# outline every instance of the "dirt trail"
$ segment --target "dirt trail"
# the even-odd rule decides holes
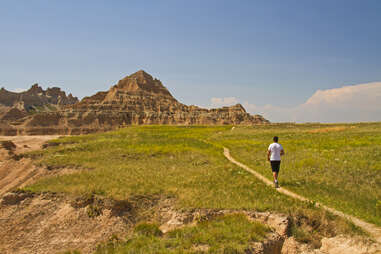
[[[15,188],[24,186],[24,185],[33,181],[38,177],[43,175],[45,171],[43,168],[39,168],[34,165],[31,159],[27,158],[22,158],[19,160],[15,160],[9,155],[9,151],[1,147],[0,148],[0,196],[11,190]],[[18,155],[30,151],[41,149],[42,145],[49,140],[59,137],[57,136],[0,136],[0,141],[11,141],[17,146],[11,153]]]
[[[360,227],[365,231],[366,231],[379,243],[381,243],[381,228],[375,225],[361,220],[353,216],[344,213],[335,209],[331,208],[319,203],[316,203],[316,206],[324,209],[334,214],[345,218],[353,222],[356,226]],[[224,147],[224,155],[228,160],[249,172],[265,183],[267,185],[273,186],[273,182],[247,166],[235,160],[230,154],[230,150]],[[276,190],[281,193],[302,201],[311,201],[304,197],[284,188],[277,188]]]

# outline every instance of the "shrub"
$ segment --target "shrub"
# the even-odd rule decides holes
[[[148,236],[161,236],[162,234],[162,233],[157,224],[147,223],[140,223],[135,227],[134,232],[139,235]]]

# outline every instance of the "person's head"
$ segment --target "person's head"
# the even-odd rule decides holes
[[[273,137],[273,141],[277,143],[278,142],[278,138],[279,137],[275,136]]]

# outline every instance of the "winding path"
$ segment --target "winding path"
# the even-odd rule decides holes
[[[353,216],[344,213],[335,209],[331,208],[319,203],[316,203],[316,206],[324,209],[336,215],[347,219],[353,222],[357,226],[368,232],[378,243],[381,243],[381,228],[373,224],[368,223]],[[224,147],[224,156],[230,161],[240,167],[244,169],[255,176],[267,185],[273,186],[273,182],[254,170],[243,164],[235,160],[230,154],[230,150]],[[310,201],[310,200],[291,191],[284,188],[277,188],[276,190],[281,193],[302,201]]]

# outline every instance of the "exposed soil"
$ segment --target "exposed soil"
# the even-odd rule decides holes
[[[81,253],[90,253],[94,251],[98,242],[107,240],[111,237],[122,237],[127,233],[134,221],[136,210],[134,206],[128,202],[121,204],[115,201],[110,200],[86,199],[77,199],[62,195],[48,193],[42,194],[20,193],[9,193],[3,197],[0,212],[0,221],[2,230],[0,232],[0,253],[57,253],[69,250],[81,250]]]
[[[288,235],[292,219],[285,215],[267,212],[263,212],[236,210],[196,209],[185,211],[176,210],[173,198],[154,196],[134,196],[126,200],[118,201],[96,196],[80,197],[73,197],[62,194],[46,193],[38,194],[21,191],[9,193],[3,196],[0,206],[0,221],[2,230],[0,232],[0,253],[58,253],[70,250],[78,250],[82,253],[91,253],[95,251],[99,243],[118,240],[123,240],[132,232],[135,225],[140,222],[157,222],[161,224],[160,229],[163,234],[174,229],[194,225],[201,221],[211,220],[219,216],[238,213],[246,215],[249,220],[258,221],[269,226],[272,230],[263,242],[253,242],[249,244],[246,253],[269,254],[294,254],[298,253],[311,254],[340,254],[367,253],[372,254],[379,253],[379,245],[361,238],[356,239],[343,236],[322,239],[321,249],[315,249],[310,245],[300,243]],[[194,250],[207,250],[210,246],[204,245],[194,245]]]
[[[49,140],[59,137],[57,136],[6,136],[8,137],[1,136],[0,139],[1,144],[0,149],[0,196],[9,191],[18,187],[21,187],[28,183],[30,183],[45,174],[50,173],[44,168],[36,167],[30,158],[24,158],[21,154],[31,151],[41,149],[43,144]]]
[[[83,253],[91,253],[95,251],[97,244],[113,239],[124,239],[132,230],[137,223],[153,221],[162,224],[160,228],[164,234],[168,231],[188,225],[195,225],[201,221],[210,220],[218,216],[237,213],[243,213],[251,220],[259,221],[268,225],[273,229],[262,242],[253,242],[248,247],[248,253],[281,253],[283,243],[286,238],[290,222],[286,216],[278,214],[262,213],[251,211],[200,209],[196,209],[188,211],[179,211],[174,208],[174,199],[165,197],[151,196],[135,196],[123,201],[118,201],[105,198],[92,196],[88,197],[70,197],[66,195],[49,193],[36,194],[18,191],[4,195],[0,205],[0,221],[2,228],[0,232],[0,253],[57,253],[69,250],[79,250]],[[194,246],[198,249],[203,248],[207,250],[208,246]]]

